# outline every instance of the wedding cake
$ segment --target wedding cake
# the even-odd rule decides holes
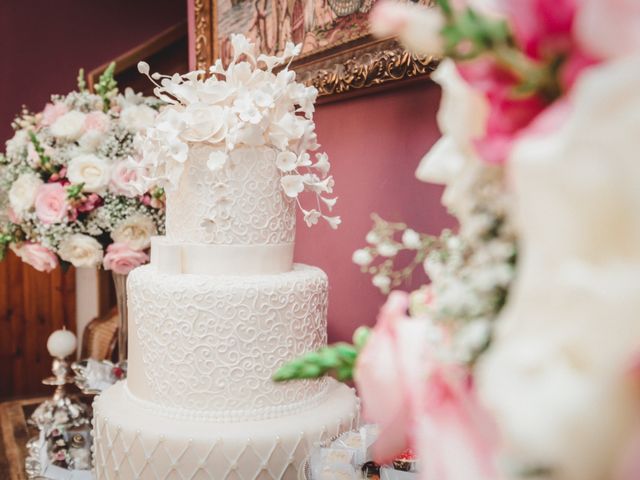
[[[340,218],[325,214],[334,206],[332,177],[328,175],[329,164],[325,154],[308,154],[318,148],[312,117],[316,91],[298,83],[285,63],[300,50],[290,44],[282,57],[255,56],[254,46],[241,36],[233,36],[233,59],[227,68],[218,61],[207,78],[202,71],[168,77],[154,74],[149,77],[158,81],[155,94],[169,103],[143,138],[142,176],[166,189],[166,236],[152,239],[151,264],[135,269],[127,280],[130,329],[127,379],[106,390],[94,403],[94,460],[97,479],[301,479],[304,462],[312,445],[358,425],[358,402],[352,389],[328,379],[276,384],[270,378],[282,363],[326,344],[327,277],[319,268],[293,263],[296,207],[302,209],[304,221],[310,226],[323,219],[336,228]],[[315,208],[303,209],[301,199],[303,191],[313,197]],[[148,75],[148,65],[139,64],[140,71]]]

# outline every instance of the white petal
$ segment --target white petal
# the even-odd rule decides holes
[[[222,151],[214,151],[209,155],[207,163],[207,167],[212,171],[216,171],[223,167],[227,160],[228,156],[226,152]]]
[[[281,184],[286,195],[292,198],[296,198],[304,189],[304,184],[302,175],[284,175],[281,180]]]

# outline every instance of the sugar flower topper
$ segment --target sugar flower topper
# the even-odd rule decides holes
[[[301,46],[288,43],[282,56],[256,55],[255,45],[242,35],[231,35],[233,55],[230,65],[225,68],[219,59],[209,69],[210,76],[204,69],[170,76],[157,73],[150,74],[150,66],[144,62],[138,63],[138,69],[155,84],[154,94],[168,104],[158,116],[154,126],[148,129],[144,141],[144,166],[152,179],[170,190],[177,188],[192,145],[205,143],[215,147],[208,159],[208,169],[215,171],[224,167],[233,149],[269,147],[276,150],[275,163],[281,174],[281,185],[285,195],[296,200],[308,226],[315,225],[321,217],[334,229],[340,224],[340,217],[326,215],[324,211],[331,211],[337,199],[329,196],[333,193],[334,181],[332,176],[328,175],[330,164],[326,153],[309,154],[319,148],[313,120],[314,104],[317,97],[317,90],[296,81],[295,72],[289,69],[291,61],[301,50]],[[315,207],[308,209],[303,208],[298,195],[305,191],[316,195]]]

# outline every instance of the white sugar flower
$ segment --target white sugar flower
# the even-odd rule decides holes
[[[324,220],[327,221],[327,222],[332,229],[337,229],[338,227],[342,222],[342,221],[340,216],[329,216],[323,215]]]
[[[312,166],[316,169],[321,172],[323,176],[327,175],[330,169],[330,164],[328,160],[328,155],[323,152],[316,154],[316,163]]]
[[[392,257],[396,255],[398,253],[399,249],[397,245],[391,243],[385,242],[386,243],[381,243],[377,246],[377,250],[379,254],[385,257]]]
[[[415,230],[411,229],[406,229],[403,233],[402,237],[402,241],[405,247],[411,249],[416,249],[421,248],[422,244],[420,236]]]
[[[50,130],[51,134],[56,137],[68,140],[75,140],[79,138],[84,131],[84,127],[86,116],[84,113],[74,110],[72,110],[62,115],[51,125]]]
[[[223,151],[212,151],[209,155],[207,162],[207,166],[211,171],[215,171],[221,169],[225,164],[228,158],[228,154]]]
[[[365,249],[358,249],[353,253],[352,257],[352,261],[356,264],[360,266],[367,266],[373,261],[373,257],[369,250]]]
[[[321,213],[317,210],[313,209],[309,211],[302,209],[303,214],[303,218],[307,226],[312,226],[318,223],[318,221],[321,217]]]
[[[232,95],[233,91],[232,87],[225,81],[220,81],[213,77],[206,80],[198,92],[199,98],[204,102],[208,104],[218,104],[223,103]]]
[[[184,112],[183,117],[187,127],[182,131],[181,135],[182,139],[191,142],[202,142],[206,141],[214,144],[223,140],[227,131],[225,119],[225,112],[223,107],[206,105],[201,103],[189,104]]]
[[[286,175],[281,178],[281,184],[283,188],[286,195],[292,198],[297,197],[299,193],[303,192],[304,186],[303,176],[299,175]]]
[[[151,242],[151,237],[157,234],[156,226],[151,218],[142,214],[134,214],[123,221],[112,231],[111,236],[114,242],[126,244],[130,248],[134,250],[143,250],[149,247]]]
[[[64,239],[60,245],[58,252],[61,258],[76,267],[84,267],[93,268],[97,266],[102,262],[103,256],[103,249],[100,243],[94,238],[90,236],[81,234],[73,234]]]
[[[332,198],[328,198],[320,196],[320,200],[327,205],[328,209],[331,211],[335,205],[337,201],[337,197]]]
[[[242,121],[248,122],[254,124],[258,124],[263,118],[262,114],[255,104],[251,94],[248,93],[237,97],[233,104],[232,111],[237,114]]]
[[[254,59],[255,55],[255,45],[248,40],[244,35],[238,34],[231,34],[230,39],[231,44],[233,52],[234,62],[243,54]]]
[[[288,151],[278,153],[276,160],[276,165],[280,170],[284,172],[288,172],[293,170],[297,167],[298,163],[298,157],[292,151]]]
[[[32,173],[22,173],[11,186],[9,193],[9,202],[11,207],[16,214],[20,215],[33,207],[38,189],[43,183],[40,177]]]
[[[106,159],[93,154],[84,154],[75,157],[69,162],[67,174],[70,181],[74,184],[84,184],[83,191],[88,192],[99,192],[107,186],[111,177],[111,167]]]

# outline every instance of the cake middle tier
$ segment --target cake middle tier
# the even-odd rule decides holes
[[[271,380],[273,373],[285,362],[307,352],[318,349],[326,344],[327,276],[319,268],[296,264],[291,272],[268,275],[234,276],[219,276],[184,274],[176,275],[161,273],[152,264],[136,269],[127,278],[130,329],[128,370],[128,386],[133,396],[167,416],[215,421],[230,421],[272,418],[308,409],[324,398],[327,382],[314,380],[277,384]]]

